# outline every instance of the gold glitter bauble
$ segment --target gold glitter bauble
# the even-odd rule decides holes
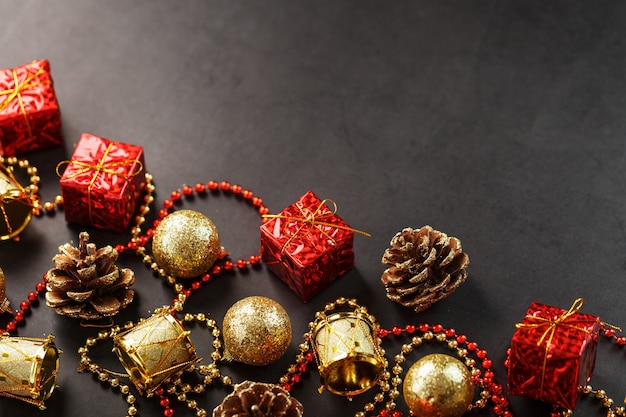
[[[421,358],[410,367],[405,377],[403,388],[404,399],[412,415],[423,417],[459,417],[466,412],[473,399],[474,389],[471,379],[471,374],[466,366],[456,358],[445,354],[431,354]]]
[[[178,210],[165,217],[156,228],[153,236],[152,247],[153,255],[158,266],[173,276],[183,278],[191,278],[202,274],[215,262],[221,251],[219,233],[212,221],[201,213],[191,210]]]
[[[291,343],[291,324],[288,314],[280,304],[270,298],[259,296],[252,296],[243,299],[232,305],[226,313],[223,324],[223,335],[225,347],[225,357],[249,365],[265,365],[275,361],[283,355]]]

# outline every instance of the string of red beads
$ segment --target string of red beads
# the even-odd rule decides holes
[[[194,281],[185,280],[185,286],[177,281],[176,277],[167,274],[161,269],[147,252],[146,246],[154,234],[155,229],[164,218],[172,212],[177,204],[181,204],[185,198],[190,199],[196,194],[200,196],[205,196],[210,192],[223,194],[240,198],[251,205],[261,216],[269,213],[269,209],[263,204],[263,200],[248,189],[244,189],[241,185],[223,181],[210,180],[206,183],[197,183],[193,186],[184,184],[181,188],[171,192],[168,199],[164,200],[162,207],[157,213],[151,227],[142,234],[141,227],[145,221],[145,216],[149,210],[147,206],[151,200],[146,200],[147,204],[140,209],[141,214],[136,219],[137,226],[131,230],[131,239],[125,244],[116,245],[116,250],[120,253],[127,251],[132,251],[143,258],[143,262],[161,277],[166,279],[169,284],[173,286],[178,296],[171,302],[179,311],[186,299],[217,275],[225,271],[242,270],[260,264],[261,258],[259,253],[251,255],[246,259],[240,258],[233,262],[228,259],[228,252],[222,252],[218,260],[219,264],[214,265]]]
[[[46,288],[47,277],[44,273],[43,280],[35,284],[35,291],[28,292],[27,299],[21,302],[19,310],[16,310],[11,321],[10,320],[3,329],[0,329],[0,334],[7,333],[14,333],[17,329],[18,325],[22,325],[25,323],[27,314],[31,311],[31,306],[36,303],[38,303],[38,299],[44,295]]]

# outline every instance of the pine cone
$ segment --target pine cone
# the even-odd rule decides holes
[[[300,402],[291,396],[287,391],[276,385],[262,383],[249,381],[245,381],[234,386],[234,391],[224,398],[223,402],[213,410],[213,417],[301,417],[303,414],[303,408]]]
[[[134,272],[129,269],[119,269],[115,264],[119,252],[109,245],[97,250],[95,244],[89,243],[89,234],[82,231],[79,235],[79,244],[77,248],[67,243],[59,247],[59,253],[52,258],[56,267],[47,271],[46,304],[55,309],[58,314],[89,320],[95,320],[116,314],[133,300],[134,291],[128,288],[134,283]]]
[[[436,302],[448,296],[466,280],[467,274],[466,268],[469,264],[469,255],[463,253],[460,240],[433,229],[429,226],[425,226],[417,230],[406,228],[394,236],[391,241],[391,247],[385,250],[382,260],[383,264],[391,266],[381,275],[381,280],[386,288],[388,298],[405,306],[413,308],[417,312],[424,311]]]

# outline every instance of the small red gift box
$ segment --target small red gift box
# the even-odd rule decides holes
[[[66,168],[61,177],[60,182],[64,205],[65,218],[67,222],[90,225],[103,229],[119,232],[126,231],[134,214],[138,199],[145,184],[145,168],[143,147],[116,142],[89,134],[83,133]]]
[[[48,60],[39,60],[11,69],[0,69],[0,155],[7,156],[14,156],[28,152],[62,144],[61,133],[60,113],[51,78]]]
[[[291,288],[303,302],[306,302],[338,277],[354,267],[353,238],[355,230],[351,228],[335,214],[336,208],[332,210],[325,204],[331,200],[320,200],[313,192],[309,191],[294,204],[287,207],[277,215],[266,215],[267,220],[261,226],[261,250],[262,258],[267,267]]]
[[[508,368],[508,388],[510,393],[544,401],[558,407],[573,409],[579,396],[578,387],[586,385],[591,377],[595,363],[598,335],[600,324],[599,317],[577,313],[583,303],[583,299],[577,299],[569,310],[533,302],[527,312],[522,322],[517,324],[517,330],[512,338]]]

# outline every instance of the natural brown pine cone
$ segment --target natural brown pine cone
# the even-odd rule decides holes
[[[381,263],[389,266],[381,276],[381,280],[385,286],[388,298],[405,306],[413,308],[417,312],[424,311],[436,302],[448,296],[466,280],[467,276],[466,268],[469,264],[469,255],[463,253],[460,240],[433,229],[429,226],[425,226],[419,229],[405,228],[394,236],[390,242],[391,247],[385,250]]]
[[[47,272],[46,299],[46,304],[55,309],[58,314],[89,320],[95,320],[116,314],[133,300],[134,291],[128,288],[134,283],[134,272],[129,269],[119,269],[115,264],[119,252],[109,245],[97,250],[95,244],[89,243],[89,233],[81,232],[79,236],[79,243],[78,248],[67,243],[59,247],[59,253],[53,257],[54,267]]]
[[[289,392],[276,385],[250,381],[245,381],[234,386],[234,391],[224,398],[223,402],[213,410],[213,417],[301,417],[303,414],[303,408],[300,402],[294,398],[290,396]]]

